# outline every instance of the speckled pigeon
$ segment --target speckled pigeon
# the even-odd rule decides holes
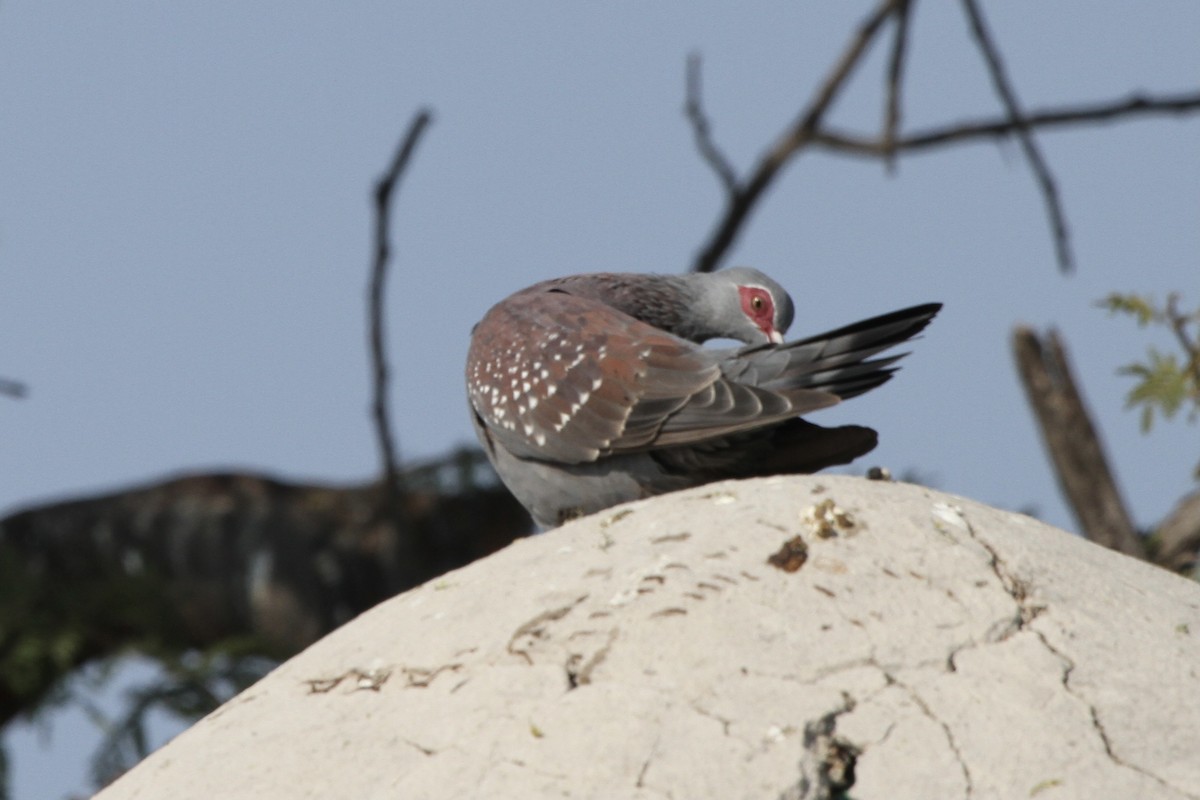
[[[708,274],[666,275],[603,273],[555,278],[524,289],[492,307],[473,331],[466,372],[474,429],[501,479],[544,529],[624,502],[728,478],[810,472],[851,461],[876,446],[877,432],[857,425],[823,428],[798,417],[869,390],[889,380],[901,355],[873,358],[882,351],[919,333],[942,307],[935,303],[907,308],[794,342],[782,342],[795,312],[791,298],[777,283],[757,270],[739,267]],[[748,346],[722,349],[699,346],[714,337],[739,340]]]

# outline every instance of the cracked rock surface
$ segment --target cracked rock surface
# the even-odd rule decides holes
[[[319,642],[174,740],[98,796],[102,798],[540,798],[941,798],[1200,798],[1200,586],[1030,519],[924,488],[824,475],[723,483],[623,506],[526,540],[382,604]]]

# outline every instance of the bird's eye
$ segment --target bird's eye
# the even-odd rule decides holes
[[[775,316],[776,310],[771,296],[763,287],[755,286],[739,286],[738,290],[740,297],[742,311],[753,325],[760,330],[771,341],[779,340],[779,335],[775,328]]]

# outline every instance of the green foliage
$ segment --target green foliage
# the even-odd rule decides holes
[[[80,665],[114,651],[113,642],[123,641],[132,648],[160,647],[173,641],[180,627],[167,605],[156,601],[164,595],[165,578],[145,574],[118,581],[100,577],[77,577],[68,588],[45,581],[40,566],[29,562],[24,555],[0,542],[0,697],[31,715],[67,703],[68,695],[62,688],[62,681]]]
[[[184,626],[174,611],[176,604],[162,602],[172,584],[166,577],[147,570],[135,575],[72,575],[69,587],[45,580],[43,565],[0,540],[0,699],[6,712],[36,719],[51,710],[70,705],[81,707],[106,734],[91,769],[98,784],[107,783],[146,755],[153,746],[147,731],[152,718],[168,717],[191,723],[264,675],[276,662],[263,654],[274,652],[270,644],[255,637],[224,641],[199,652],[191,645]],[[128,691],[127,707],[112,720],[90,701],[113,678],[124,656],[136,652],[155,660],[162,671],[151,681]],[[0,800],[5,800],[8,789],[5,753],[0,752]]]
[[[35,574],[25,568],[18,555],[6,549],[0,549],[0,694],[7,698],[19,698],[23,707],[30,707],[43,699],[53,706],[52,690],[57,680],[71,671],[81,658],[85,646],[86,628],[80,614],[73,615],[66,624],[59,624],[54,600],[38,590]]]
[[[1155,308],[1152,300],[1143,296],[1132,294],[1125,295],[1117,293],[1112,293],[1096,304],[1099,306],[1105,308],[1112,313],[1122,313],[1134,316],[1140,327],[1145,327],[1157,318],[1158,312]]]
[[[1119,368],[1118,374],[1134,376],[1139,381],[1128,393],[1126,402],[1128,408],[1141,407],[1141,428],[1144,433],[1151,430],[1156,409],[1166,421],[1172,419],[1187,400],[1195,398],[1195,380],[1190,377],[1174,353],[1164,354],[1152,346],[1148,350],[1147,361],[1143,363],[1133,363]],[[1194,420],[1197,410],[1193,407],[1189,414],[1189,419]]]
[[[1164,352],[1152,346],[1148,348],[1146,360],[1124,365],[1118,370],[1119,374],[1131,376],[1137,381],[1126,397],[1127,407],[1141,409],[1140,421],[1143,432],[1150,432],[1157,412],[1165,420],[1173,419],[1180,411],[1186,409],[1189,422],[1194,422],[1200,414],[1200,309],[1185,313],[1178,310],[1178,295],[1172,293],[1161,307],[1151,298],[1134,294],[1113,293],[1097,304],[1113,313],[1132,316],[1140,327],[1166,327],[1173,334],[1179,351]]]

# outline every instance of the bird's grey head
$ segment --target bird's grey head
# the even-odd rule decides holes
[[[794,317],[794,306],[788,293],[775,281],[758,270],[747,267],[734,267],[709,274],[696,274],[688,276],[696,288],[695,298],[700,314],[712,324],[707,338],[731,338],[750,344],[781,343]]]

